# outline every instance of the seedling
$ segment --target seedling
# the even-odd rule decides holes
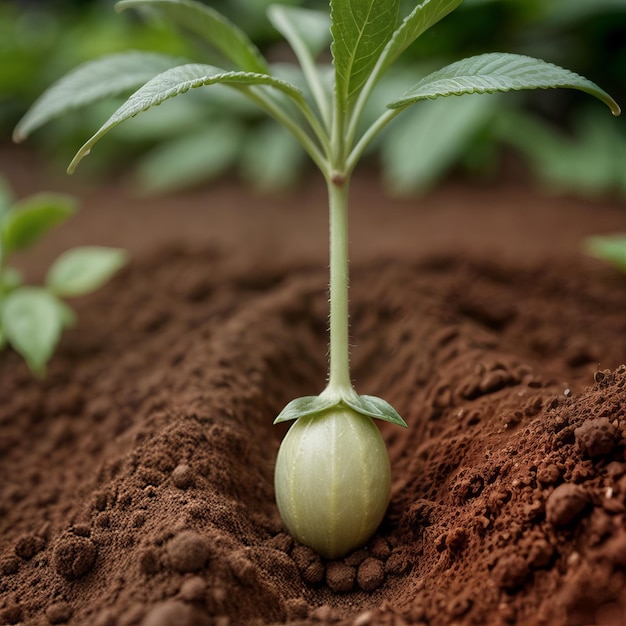
[[[298,540],[330,558],[339,557],[367,541],[382,520],[390,497],[390,470],[386,449],[373,417],[406,427],[405,422],[391,405],[379,398],[357,394],[351,382],[349,363],[348,265],[348,195],[351,175],[366,147],[402,111],[421,100],[466,94],[503,92],[512,90],[565,87],[585,91],[605,102],[616,116],[621,111],[615,101],[594,83],[574,73],[541,60],[514,54],[484,54],[461,60],[421,78],[402,95],[391,96],[388,106],[368,129],[361,126],[365,107],[383,75],[418,37],[461,4],[462,0],[424,0],[405,16],[400,15],[400,0],[330,0],[330,18],[326,13],[278,5],[269,7],[269,19],[290,45],[300,66],[270,65],[246,35],[212,8],[192,0],[121,0],[116,9],[146,8],[204,39],[223,58],[222,66],[194,63],[181,63],[164,56],[137,52],[121,54],[80,67],[48,90],[19,124],[14,135],[18,140],[51,118],[67,110],[136,87],[140,87],[81,148],[69,166],[70,173],[101,137],[124,121],[190,89],[220,84],[240,92],[285,126],[301,144],[322,173],[327,184],[330,215],[330,340],[328,385],[319,395],[293,399],[274,422],[295,420],[280,447],[275,470],[276,501],[286,526]],[[317,62],[320,52],[330,43],[332,66]]]
[[[102,247],[79,247],[68,250],[56,259],[47,273],[44,286],[28,286],[23,284],[19,272],[6,264],[13,252],[26,249],[52,228],[69,218],[76,210],[74,199],[56,194],[37,194],[14,204],[8,187],[0,180],[0,349],[10,345],[22,356],[33,373],[42,377],[64,329],[76,324],[76,316],[72,308],[65,302],[65,298],[84,295],[98,288],[108,280],[112,274],[126,263],[126,255],[122,250]]]

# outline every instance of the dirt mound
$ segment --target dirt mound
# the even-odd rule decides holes
[[[618,624],[626,622],[626,467],[623,436],[626,420],[625,286],[613,273],[569,258],[560,263],[523,265],[451,255],[355,265],[351,295],[354,379],[359,392],[385,397],[406,417],[409,429],[380,424],[391,454],[394,481],[391,506],[378,534],[368,545],[338,562],[326,562],[284,533],[273,499],[273,463],[284,428],[271,426],[274,415],[293,397],[320,392],[325,379],[327,309],[325,272],[305,266],[247,265],[214,249],[166,248],[137,260],[103,290],[77,303],[80,325],[65,336],[45,382],[33,381],[14,353],[0,356],[0,454],[3,477],[0,494],[0,623],[170,626],[334,623],[358,626],[418,624]]]

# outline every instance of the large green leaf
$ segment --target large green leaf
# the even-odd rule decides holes
[[[42,376],[45,372],[45,367],[56,347],[64,325],[62,310],[56,297],[44,288],[32,287],[22,287],[9,294],[4,301],[1,313],[4,332],[7,340],[17,352],[23,356],[31,370],[36,374]]]
[[[383,52],[382,70],[390,65],[418,38],[426,31],[460,5],[464,0],[423,0],[403,21],[393,35]]]
[[[249,72],[262,73],[268,73],[268,67],[262,55],[246,34],[215,10],[203,4],[190,0],[122,0],[116,4],[116,9],[121,10],[133,7],[153,7],[158,9],[163,15],[168,20],[200,36],[207,42],[220,51],[223,56],[235,64],[236,69]]]
[[[403,108],[420,100],[473,93],[491,93],[527,89],[569,88],[581,90],[598,98],[609,106],[614,115],[619,115],[621,109],[612,97],[591,81],[575,73],[545,61],[521,55],[498,53],[490,53],[464,59],[443,68],[423,78],[400,98],[387,105],[392,109]]]
[[[304,102],[302,92],[292,85],[267,74],[261,74],[246,72],[228,72],[214,66],[198,64],[188,64],[171,69],[155,77],[134,93],[81,148],[70,164],[68,171],[73,172],[80,160],[87,155],[94,144],[113,128],[122,122],[167,100],[195,88],[215,84],[226,84],[242,88],[258,85],[266,85],[272,87],[289,96],[301,106]]]
[[[132,51],[112,55],[82,64],[52,85],[35,103],[18,124],[14,131],[13,138],[16,142],[22,141],[32,132],[52,119],[64,113],[106,98],[126,93],[141,86],[156,75],[174,66],[180,65],[181,60],[167,55],[146,52]]]
[[[46,285],[56,295],[66,297],[80,296],[99,288],[116,272],[127,263],[128,257],[126,252],[120,249],[95,246],[85,246],[68,250],[58,257],[49,270],[46,279]]]
[[[23,249],[33,244],[36,240],[55,226],[63,222],[76,211],[76,203],[72,198],[61,195],[46,193],[41,193],[30,197],[16,204],[10,212],[6,215],[1,228],[1,235],[4,251],[7,255],[16,250]]]
[[[399,0],[331,0],[331,14],[332,52],[335,69],[337,101],[341,111],[346,111],[365,83],[396,28],[398,20]]]

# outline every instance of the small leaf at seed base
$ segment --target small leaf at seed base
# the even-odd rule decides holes
[[[97,289],[110,279],[112,275],[120,269],[127,263],[128,255],[124,250],[97,246],[87,246],[70,249],[58,257],[49,270],[46,279],[46,284],[51,291],[58,296],[72,297],[86,294]]]
[[[357,412],[364,415],[392,423],[406,428],[408,426],[404,420],[391,405],[384,400],[375,396],[359,395],[358,398],[348,398],[344,399],[344,403]]]
[[[66,196],[54,194],[37,194],[17,203],[5,217],[2,224],[2,240],[5,256],[14,251],[26,248],[55,226],[61,223],[76,212],[76,204],[74,200]]]
[[[587,238],[584,244],[585,250],[588,254],[611,265],[620,271],[626,274],[626,234],[618,234],[620,235],[598,236]]]
[[[285,406],[273,423],[276,424],[287,421],[298,419],[302,417],[308,417],[328,410],[336,406],[340,406],[342,402],[335,400],[324,399],[319,396],[305,396],[293,400]]]
[[[34,287],[22,287],[12,292],[4,301],[2,309],[2,322],[7,340],[17,352],[23,356],[32,372],[39,376],[44,376],[46,365],[52,355],[61,335],[63,324],[60,308],[54,295],[44,288]]]

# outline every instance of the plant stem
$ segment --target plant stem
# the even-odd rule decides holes
[[[349,320],[348,297],[349,272],[348,255],[348,209],[349,177],[334,176],[328,178],[328,187],[330,218],[330,352],[329,377],[326,395],[341,396],[352,392],[349,361]]]

